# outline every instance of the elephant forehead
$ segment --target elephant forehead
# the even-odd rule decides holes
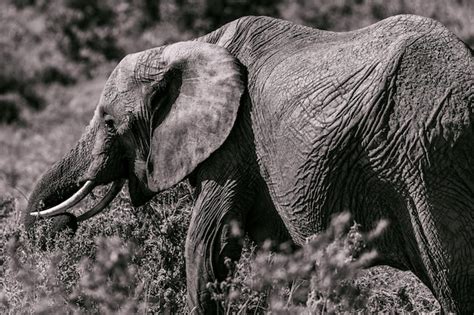
[[[111,89],[115,88],[119,92],[125,92],[130,90],[136,85],[136,81],[134,75],[134,71],[136,63],[137,58],[136,54],[134,54],[125,56],[121,61],[114,70],[107,81],[106,85],[106,89]]]
[[[106,83],[101,96],[100,103],[101,109],[112,114],[113,111],[117,111],[117,105],[125,107],[134,107],[132,106],[126,106],[134,103],[140,94],[140,86],[135,79],[134,74],[137,58],[137,53],[125,56],[109,77]]]

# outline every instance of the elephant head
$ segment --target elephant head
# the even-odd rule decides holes
[[[185,178],[214,151],[222,145],[232,128],[236,118],[241,97],[245,88],[243,72],[239,63],[226,49],[216,45],[197,42],[182,42],[129,55],[124,58],[113,71],[106,83],[93,117],[79,141],[66,155],[42,175],[30,196],[24,217],[25,226],[28,231],[38,218],[54,216],[54,225],[75,227],[75,217],[65,212],[92,191],[97,186],[114,182],[108,193],[91,209],[78,217],[79,222],[98,213],[112,201],[127,180],[132,203],[135,207],[144,204],[156,193],[172,186]]]

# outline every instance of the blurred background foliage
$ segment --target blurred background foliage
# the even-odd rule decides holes
[[[423,15],[439,20],[472,47],[474,42],[474,2],[470,0],[250,0],[34,0],[3,0],[0,4],[0,122],[9,123],[21,121],[21,111],[27,109],[39,110],[51,102],[47,97],[48,87],[52,85],[71,85],[80,80],[91,78],[105,69],[110,70],[116,62],[126,54],[175,41],[188,39],[205,33],[243,15],[268,15],[327,30],[342,31],[355,29],[366,26],[389,16],[404,13]]]

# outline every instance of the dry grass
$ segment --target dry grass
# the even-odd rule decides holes
[[[43,314],[88,313],[120,314],[164,312],[185,313],[185,269],[183,253],[185,233],[192,203],[188,186],[184,184],[159,196],[148,205],[137,209],[131,208],[127,196],[122,192],[109,211],[96,217],[80,227],[75,238],[63,234],[54,242],[48,242],[46,251],[42,251],[13,225],[8,225],[0,243],[7,245],[1,249],[2,267],[0,274],[0,308],[1,312]],[[377,312],[411,311],[424,312],[439,311],[439,306],[427,289],[409,273],[402,273],[385,267],[362,269],[374,256],[374,252],[364,253],[364,245],[367,238],[356,225],[347,230],[348,216],[336,219],[326,232],[314,238],[301,251],[291,252],[284,245],[278,254],[271,253],[264,247],[260,252],[248,241],[241,260],[235,264],[226,262],[235,272],[222,282],[209,284],[208,288],[227,312],[232,314],[275,313],[306,314],[362,311]],[[3,215],[12,215],[14,202],[10,199],[2,202]],[[46,231],[48,225],[39,230]]]

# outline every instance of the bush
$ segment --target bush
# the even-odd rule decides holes
[[[160,8],[163,12],[162,18],[164,22],[172,23],[176,23],[182,32],[191,32],[196,36],[212,31],[228,22],[243,16],[250,15],[265,15],[279,17],[279,11],[278,4],[282,1],[262,0],[225,1],[215,0],[201,0],[197,1],[189,0],[165,0]]]
[[[106,314],[155,313],[185,313],[185,286],[184,239],[189,220],[192,201],[188,185],[182,185],[154,198],[150,204],[133,211],[124,193],[111,205],[110,213],[102,214],[81,225],[73,238],[65,234],[46,244],[46,251],[39,251],[37,245],[18,232],[16,226],[7,225],[0,244],[8,246],[0,247],[0,275],[0,311],[8,313],[83,313],[98,312]],[[313,238],[300,250],[293,252],[288,245],[281,246],[279,253],[271,253],[269,242],[259,251],[247,240],[241,260],[234,264],[227,260],[228,267],[234,271],[225,281],[208,285],[215,298],[230,313],[311,313],[353,311],[391,311],[395,310],[432,311],[440,310],[434,299],[416,280],[407,283],[406,278],[371,271],[368,275],[361,277],[363,267],[375,257],[375,251],[367,251],[366,244],[381,232],[381,226],[373,233],[361,233],[359,224],[348,227],[349,215],[334,218],[328,230]],[[6,218],[14,214],[15,202],[11,197],[0,202],[0,217]],[[389,279],[396,279],[401,283],[387,289]],[[93,200],[89,200],[83,207],[89,207]],[[49,229],[46,221],[42,227]]]
[[[20,101],[15,101],[15,95],[11,96],[12,97],[1,95],[0,98],[0,124],[3,123],[12,123],[20,120],[20,114],[21,110],[19,105],[18,104],[22,102]]]
[[[9,123],[19,120],[21,112],[25,109],[39,110],[45,107],[46,103],[44,86],[52,83],[69,84],[75,82],[77,75],[73,67],[59,51],[53,38],[45,29],[45,16],[34,10],[18,10],[14,7],[2,2],[0,6],[0,17],[2,28],[0,35],[0,82],[0,97],[2,101],[0,109],[0,123]]]
[[[147,311],[160,313],[167,312],[178,313],[183,311],[185,288],[184,242],[187,224],[190,216],[190,194],[187,185],[180,185],[175,189],[167,192],[156,198],[148,205],[136,210],[131,209],[128,198],[123,194],[113,204],[112,214],[100,215],[80,226],[74,238],[64,234],[54,240],[47,243],[45,252],[38,250],[38,244],[26,238],[24,234],[15,232],[13,228],[2,236],[2,244],[10,244],[0,252],[0,257],[6,257],[6,266],[0,273],[2,290],[0,298],[4,312],[15,313],[65,313],[78,312],[82,313],[97,312],[108,314],[120,313],[125,314],[135,313],[146,307]],[[46,220],[39,230],[47,233],[48,224]],[[94,200],[90,200],[83,206],[90,206]],[[5,202],[6,207],[12,207],[11,203]]]
[[[313,236],[303,248],[294,252],[288,244],[283,244],[280,248],[280,252],[275,254],[271,253],[272,244],[268,243],[254,257],[247,251],[243,256],[243,260],[235,266],[236,271],[235,275],[231,275],[223,282],[217,282],[209,285],[209,289],[213,292],[214,299],[221,303],[227,313],[246,313],[267,310],[273,313],[330,313],[361,310],[365,309],[369,294],[369,290],[358,287],[354,281],[362,269],[370,263],[376,256],[375,250],[365,252],[366,243],[381,234],[386,224],[383,220],[373,232],[364,235],[360,230],[360,226],[355,224],[348,228],[350,215],[346,213],[334,217],[328,229],[323,233]]]
[[[53,1],[49,1],[45,8],[50,13],[47,22],[47,27],[51,32],[56,34],[58,48],[70,59],[77,62],[85,62],[92,66],[96,66],[105,60],[116,60],[122,57],[124,54],[123,50],[118,47],[116,39],[119,35],[115,20],[116,16],[113,6],[113,2],[107,1],[81,0],[57,0]]]

